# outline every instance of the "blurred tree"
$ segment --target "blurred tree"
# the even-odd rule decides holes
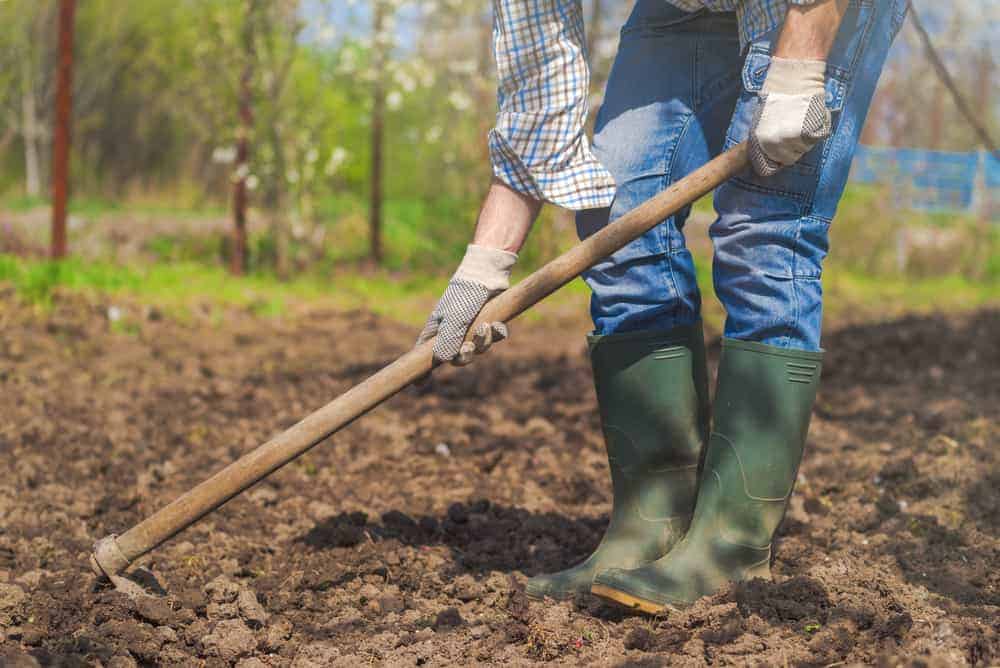
[[[75,16],[76,0],[59,0],[57,79],[54,121],[51,240],[50,255],[54,258],[64,258],[67,253],[67,240],[66,221],[69,190],[69,161],[71,145],[72,103]]]
[[[230,267],[233,274],[239,275],[245,272],[247,260],[247,183],[249,174],[250,150],[251,136],[253,132],[253,107],[254,97],[253,82],[256,60],[255,28],[260,10],[260,0],[247,0],[242,30],[242,71],[240,76],[238,109],[239,125],[237,132],[236,168],[233,180],[233,241]]]
[[[387,30],[391,8],[388,0],[373,0],[372,58],[371,170],[369,216],[369,228],[370,260],[376,264],[381,264],[383,257],[382,235],[383,221],[383,160],[385,109],[386,100],[385,91],[386,62],[391,45],[391,37]]]

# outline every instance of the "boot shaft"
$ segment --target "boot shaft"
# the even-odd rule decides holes
[[[708,437],[709,415],[708,381],[702,326],[698,323],[664,331],[631,333],[589,337],[588,341],[601,420],[607,443],[609,456],[624,470],[637,472],[657,468],[681,467],[695,463]]]

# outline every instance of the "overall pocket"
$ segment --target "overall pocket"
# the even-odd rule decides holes
[[[834,133],[852,80],[857,67],[857,59],[872,30],[877,9],[873,0],[852,0],[843,20],[842,25],[827,61],[825,91],[825,103],[831,113]],[[727,137],[727,148],[744,140],[749,136],[749,127],[757,107],[770,64],[772,47],[778,36],[779,28],[765,38],[751,45],[746,56],[742,72],[743,92]],[[782,171],[803,175],[815,175],[822,164],[827,145],[826,141],[818,144],[795,164],[787,167]]]

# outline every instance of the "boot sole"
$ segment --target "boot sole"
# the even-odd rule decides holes
[[[591,588],[591,593],[604,599],[612,601],[627,608],[636,610],[653,615],[659,615],[671,611],[677,612],[677,609],[671,606],[647,600],[608,586],[599,584],[594,584]]]

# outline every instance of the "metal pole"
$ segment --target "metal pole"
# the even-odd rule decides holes
[[[50,255],[54,258],[64,258],[67,252],[67,242],[66,223],[69,188],[69,161],[71,138],[72,106],[73,50],[75,0],[60,0],[58,24],[59,33],[58,40],[57,80],[52,175],[52,218]]]

